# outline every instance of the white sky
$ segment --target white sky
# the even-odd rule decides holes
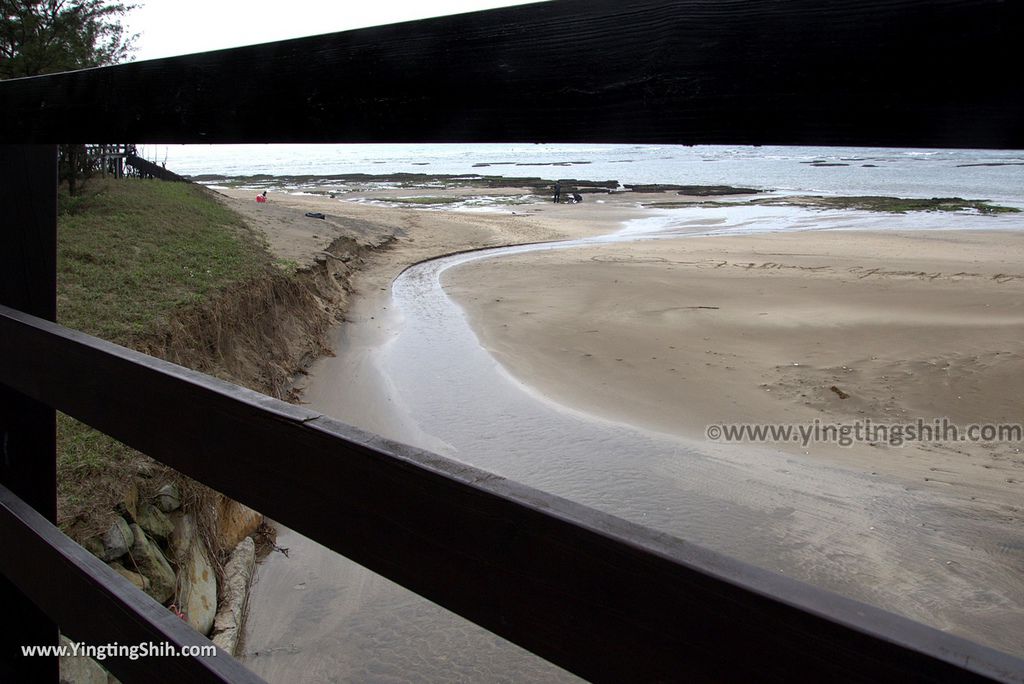
[[[140,6],[126,16],[124,22],[131,33],[139,33],[134,59],[144,60],[320,34],[423,18],[461,13],[527,3],[528,0],[207,0],[137,0]]]

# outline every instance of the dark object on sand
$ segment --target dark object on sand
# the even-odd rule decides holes
[[[847,399],[850,395],[838,388],[838,387],[834,385],[829,388],[841,399]]]
[[[583,201],[583,198],[581,194],[577,192],[573,192],[572,195],[572,199],[573,203],[579,203]]]
[[[305,215],[307,217],[319,219],[327,219],[323,213],[315,212],[306,212]]]

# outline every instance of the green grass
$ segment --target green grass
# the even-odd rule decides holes
[[[57,475],[60,522],[70,524],[81,518],[95,517],[96,512],[105,513],[117,504],[127,480],[123,473],[135,459],[142,458],[139,453],[114,439],[62,413],[57,413]]]
[[[58,196],[58,322],[129,347],[156,331],[178,307],[199,302],[227,286],[251,278],[271,262],[264,246],[245,226],[240,216],[221,206],[204,188],[186,184],[132,179],[89,181],[80,197]],[[58,485],[60,518],[65,528],[79,519],[101,518],[110,513],[129,480],[124,474],[139,453],[63,414],[58,414]]]
[[[295,274],[299,268],[298,262],[294,260],[282,258],[278,258],[273,261],[274,266],[289,275]]]
[[[58,227],[58,320],[63,324],[125,345],[149,331],[179,305],[193,303],[228,284],[250,277],[269,260],[259,242],[245,229],[241,218],[216,202],[201,188],[187,184],[127,179],[89,182],[84,196],[72,199],[61,197]]]

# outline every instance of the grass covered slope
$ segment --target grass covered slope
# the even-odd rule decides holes
[[[204,306],[204,302],[228,290],[243,288],[256,279],[265,280],[271,258],[261,242],[247,229],[241,217],[219,204],[206,189],[188,184],[132,179],[90,181],[79,197],[59,196],[58,228],[58,323],[126,346],[152,351],[151,342],[180,311]],[[82,535],[88,534],[113,509],[142,457],[137,452],[63,414],[58,414],[58,516],[65,529],[83,523]]]
[[[246,228],[241,218],[215,201],[204,188],[192,185],[151,180],[93,180],[80,197],[61,196],[59,205],[58,256],[58,322],[120,344],[129,344],[150,331],[178,306],[201,301],[211,293],[252,277],[271,261],[265,249]]]

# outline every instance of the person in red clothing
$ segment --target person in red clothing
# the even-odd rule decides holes
[[[257,203],[265,203],[267,202],[266,191],[264,191],[259,195],[257,195],[256,200]]]

